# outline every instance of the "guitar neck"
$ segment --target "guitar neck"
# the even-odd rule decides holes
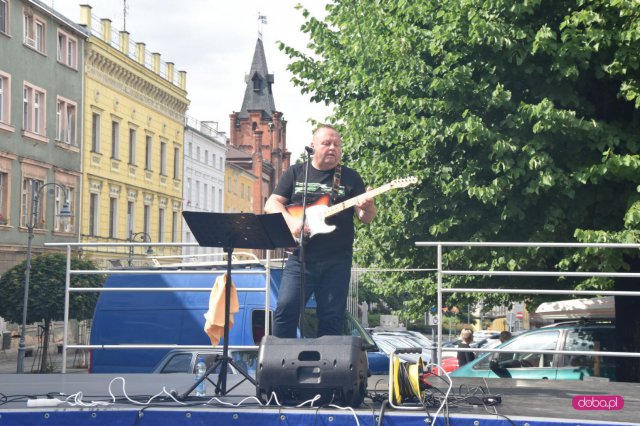
[[[332,216],[356,205],[358,197],[366,195],[372,198],[379,195],[384,193],[394,188],[392,184],[389,183],[369,191],[357,197],[354,197],[332,206],[326,211],[324,217],[327,218]]]

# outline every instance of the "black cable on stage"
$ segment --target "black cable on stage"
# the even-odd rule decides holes
[[[387,400],[382,403],[380,412],[377,425],[380,426],[382,426],[383,419],[386,408],[389,404],[389,401]]]
[[[372,416],[372,425],[375,424],[375,409],[374,407],[369,405],[370,404],[363,403],[365,407],[371,410]]]
[[[505,419],[512,425],[514,426],[518,426],[515,422],[505,415],[501,414],[496,411],[495,413],[491,413],[491,414],[496,415]]]
[[[22,395],[24,394],[16,395],[8,395],[2,394],[2,396],[0,406],[10,403],[15,402],[20,402],[25,401],[31,398],[31,399],[35,397],[35,395]]]

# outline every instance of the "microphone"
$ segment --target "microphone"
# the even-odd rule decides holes
[[[308,153],[306,154],[313,155],[314,153],[314,149],[311,147],[307,146],[306,145],[305,150]]]

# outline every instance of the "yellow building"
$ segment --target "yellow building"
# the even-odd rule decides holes
[[[183,147],[184,118],[189,103],[186,91],[186,72],[181,71],[174,75],[174,63],[163,63],[158,53],[148,54],[144,43],[132,43],[126,31],[114,32],[109,19],[94,20],[89,5],[81,5],[81,24],[88,28],[90,35],[86,43],[85,67],[83,172],[81,242],[179,242],[181,233]],[[117,248],[92,248],[94,256],[110,259],[128,257],[129,264],[145,251],[145,247],[136,247],[132,254],[126,247]]]
[[[253,187],[257,178],[252,172],[251,167],[251,155],[245,153],[232,146],[228,145],[227,148],[225,168],[224,213],[253,213]]]
[[[256,177],[250,172],[235,164],[227,162],[225,169],[225,186],[224,213],[253,213],[253,203],[252,190]]]

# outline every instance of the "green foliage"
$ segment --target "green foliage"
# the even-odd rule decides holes
[[[382,267],[435,267],[435,249],[415,248],[415,241],[639,241],[640,115],[640,2],[628,0],[452,0],[426,1],[335,0],[328,4],[324,22],[301,10],[307,20],[301,29],[310,37],[309,56],[282,43],[280,47],[292,60],[293,81],[315,101],[334,106],[332,121],[341,129],[345,142],[345,162],[359,170],[367,183],[375,187],[399,176],[416,175],[421,184],[377,198],[378,214],[373,226],[358,228],[356,257],[359,265]],[[445,250],[443,261],[449,269],[565,270],[579,266],[586,270],[627,269],[624,255],[638,257],[636,253],[529,249],[483,251],[461,248]],[[393,299],[395,308],[419,318],[433,302],[436,286],[434,275],[403,274],[392,277],[370,277],[367,286],[384,300]],[[607,288],[609,281],[533,280],[518,280],[522,286],[557,288]],[[445,285],[471,287],[489,283],[478,277],[448,277]],[[509,295],[487,295],[484,306],[510,301]],[[474,296],[453,294],[450,301],[464,305]],[[493,278],[490,286],[507,284]]]
[[[41,321],[59,321],[64,319],[66,256],[59,254],[45,254],[33,258],[31,264],[27,320],[28,324]],[[5,272],[0,279],[0,316],[12,322],[21,323],[24,297],[24,286],[26,261]],[[70,318],[81,320],[91,318],[97,301],[98,293],[94,292],[70,293]],[[98,287],[103,285],[105,277],[101,275],[71,275],[71,288]],[[73,258],[71,262],[71,268],[79,270],[96,270],[95,265],[91,261]]]

